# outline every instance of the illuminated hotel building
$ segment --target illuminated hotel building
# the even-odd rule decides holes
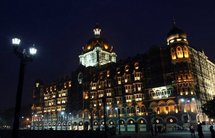
[[[103,130],[105,121],[108,127],[114,127],[118,130],[120,125],[120,132],[143,132],[149,130],[150,126],[156,125],[161,131],[164,129],[171,131],[175,128],[187,127],[191,124],[195,124],[198,122],[207,122],[208,118],[201,112],[201,105],[207,101],[213,98],[215,87],[215,64],[209,60],[203,51],[196,50],[189,46],[187,35],[185,32],[174,25],[167,35],[167,42],[166,46],[150,48],[146,53],[129,58],[116,62],[116,55],[113,51],[113,47],[103,39],[100,35],[101,30],[99,26],[94,27],[94,37],[83,47],[81,55],[79,57],[81,66],[78,69],[66,78],[52,84],[44,85],[36,81],[34,91],[34,103],[32,107],[32,120],[34,120],[32,124],[32,129],[46,129],[51,128],[59,130],[87,130],[91,129],[96,130],[98,129]]]

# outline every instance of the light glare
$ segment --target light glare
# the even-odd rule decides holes
[[[12,44],[15,45],[20,45],[21,41],[19,38],[13,38],[12,40]]]
[[[30,49],[29,47],[29,52],[31,55],[35,55],[37,53],[37,49],[33,47],[31,47]]]

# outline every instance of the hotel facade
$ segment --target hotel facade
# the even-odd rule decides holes
[[[116,59],[117,56],[112,47],[101,35],[101,29],[98,25],[93,28],[94,35],[82,49],[82,53],[79,55],[80,65],[74,72],[51,83],[45,84],[39,80],[35,81],[33,96],[34,102],[32,108],[32,129],[37,130],[45,129],[64,130],[104,130],[105,125],[110,128],[115,128],[123,132],[144,132],[149,130],[151,126],[157,126],[159,131],[172,131],[176,129],[181,129],[186,128],[190,125],[200,122],[209,122],[210,120],[206,115],[202,113],[201,106],[207,101],[212,99],[215,95],[215,64],[209,60],[203,51],[199,51],[189,46],[188,38],[186,33],[175,25],[173,25],[166,37],[166,45],[161,47],[155,46],[151,48],[146,52],[142,54],[133,57],[118,61]]]

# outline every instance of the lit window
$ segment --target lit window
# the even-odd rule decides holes
[[[118,83],[119,85],[122,84],[121,77],[116,78],[118,79]]]
[[[36,83],[36,87],[38,88],[39,87],[39,83]]]
[[[174,41],[175,40],[170,40],[170,43],[173,43]]]
[[[171,51],[171,55],[173,61],[174,60],[176,59],[176,55],[174,49],[172,47]]]
[[[136,72],[135,75],[135,79],[134,77],[135,81],[137,80],[140,80],[140,72]]]
[[[104,44],[106,45],[104,45],[105,49],[108,49],[108,45]]]
[[[183,52],[181,47],[179,45],[176,49],[177,57],[179,58],[183,58]]]
[[[88,93],[87,92],[83,92],[83,97],[85,100],[89,98],[88,95]]]
[[[141,84],[138,84],[137,86],[137,90],[140,91],[141,91]]]
[[[101,93],[99,93],[98,97],[100,98],[104,96],[103,92]]]
[[[111,76],[110,75],[110,71],[107,71],[107,77]]]
[[[107,96],[111,96],[112,95],[110,91],[108,94],[107,92]]]
[[[136,95],[135,96],[135,101],[142,101],[142,94],[138,94]]]
[[[67,87],[66,81],[64,84],[64,88],[68,88]]]
[[[134,65],[136,70],[139,69],[139,63],[137,61]]]
[[[187,58],[189,57],[188,49],[185,45],[183,49],[184,55],[184,57]]]
[[[128,95],[130,96],[126,96],[126,102],[132,102],[132,96]]]
[[[71,87],[71,81],[69,81],[69,87]]]
[[[91,48],[90,44],[89,46],[88,44],[87,49],[90,50]]]

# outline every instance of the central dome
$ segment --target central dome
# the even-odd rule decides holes
[[[103,50],[105,51],[112,52],[112,48],[113,49],[110,45],[105,39],[101,37],[100,32],[101,34],[101,28],[97,25],[96,25],[93,30],[94,34],[94,37],[87,42],[87,44],[83,47],[83,51],[84,53],[92,50],[97,47],[99,47]]]

